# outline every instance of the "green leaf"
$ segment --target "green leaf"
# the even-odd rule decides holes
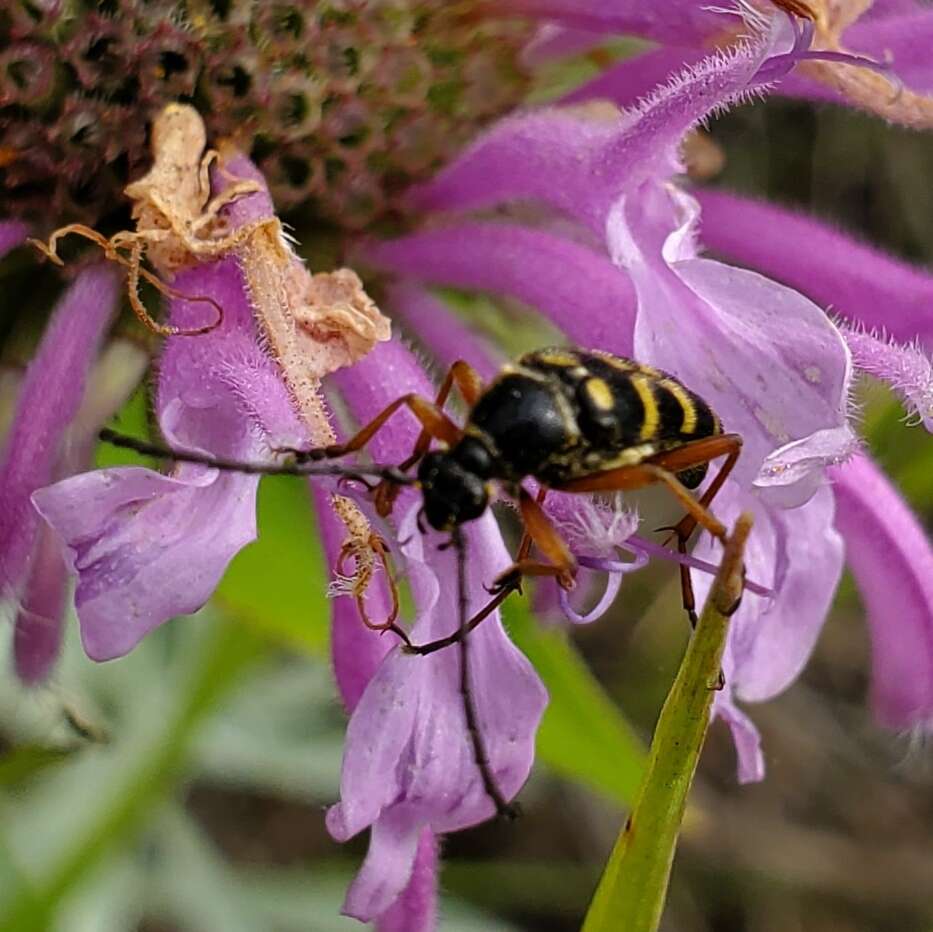
[[[34,745],[22,745],[6,751],[0,761],[0,786],[11,786],[25,782],[50,767],[58,765],[68,760],[72,753],[68,750]]]
[[[708,728],[713,697],[719,674],[729,621],[720,606],[733,604],[741,589],[741,554],[751,521],[744,516],[726,547],[722,565],[676,678],[659,717],[636,806],[616,842],[583,925],[584,932],[655,932],[661,920],[673,859],[688,794]]]
[[[259,504],[259,539],[239,553],[231,563],[217,591],[221,603],[227,611],[257,628],[266,638],[317,657],[326,655],[329,642],[330,603],[326,595],[328,572],[315,528],[306,483],[287,477],[265,477],[260,485]]]
[[[220,623],[203,618],[203,635],[190,659],[187,676],[182,679],[175,702],[164,710],[164,723],[156,733],[126,747],[123,754],[114,753],[105,759],[109,764],[98,782],[94,808],[82,814],[81,827],[66,838],[43,875],[32,877],[30,886],[21,883],[5,904],[0,923],[0,932],[48,932],[60,904],[88,878],[120,843],[133,836],[181,778],[190,754],[192,741],[202,723],[238,681],[245,669],[265,652],[263,643],[245,633],[242,627],[226,622]]]
[[[544,630],[531,616],[525,602],[516,600],[508,604],[505,611],[510,634],[532,663],[548,688],[550,699],[537,737],[537,754],[556,772],[598,791],[623,806],[629,807],[633,803],[644,768],[645,752],[643,744],[617,707],[595,678],[565,633],[559,629]]]

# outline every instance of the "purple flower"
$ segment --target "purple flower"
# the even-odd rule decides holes
[[[764,765],[758,732],[738,703],[770,699],[795,679],[810,655],[847,557],[865,597],[875,652],[873,699],[879,719],[891,727],[925,729],[933,719],[933,556],[914,518],[859,449],[848,419],[853,365],[894,385],[912,418],[932,424],[928,319],[915,307],[897,327],[873,306],[888,298],[904,306],[927,277],[863,248],[864,279],[853,286],[845,268],[846,240],[801,218],[725,195],[687,192],[677,183],[684,135],[717,110],[781,87],[799,93],[798,63],[822,80],[857,62],[840,44],[877,52],[856,34],[902,36],[895,19],[926,20],[911,8],[854,24],[824,17],[817,25],[740,5],[746,19],[685,3],[501,0],[500,7],[551,19],[533,54],[582,46],[607,32],[625,29],[663,45],[620,65],[574,96],[581,101],[600,93],[633,106],[626,112],[553,108],[519,114],[497,124],[431,180],[407,192],[408,207],[436,215],[405,238],[363,244],[365,258],[400,277],[387,286],[386,298],[438,359],[468,358],[485,377],[494,372],[498,353],[422,287],[432,283],[495,291],[535,306],[573,342],[635,357],[669,371],[712,404],[728,429],[744,436],[743,456],[712,508],[727,525],[748,509],[757,520],[747,555],[749,586],[733,622],[715,711],[733,731],[742,781],[762,778]],[[456,646],[423,657],[405,653],[390,634],[363,626],[353,581],[369,580],[364,602],[371,618],[387,617],[392,597],[365,544],[376,525],[411,587],[413,642],[452,634],[459,622],[456,555],[436,534],[418,531],[416,491],[401,490],[392,520],[379,525],[365,498],[357,505],[321,478],[312,481],[323,539],[334,574],[355,557],[354,580],[334,587],[332,652],[336,682],[350,717],[338,802],[327,812],[328,829],[340,841],[370,828],[369,852],[344,902],[345,912],[389,932],[435,926],[439,835],[489,819],[495,807],[482,778],[459,684],[464,654]],[[404,393],[432,394],[431,382],[407,350],[389,332],[352,271],[311,277],[289,248],[258,170],[229,149],[211,181],[216,195],[245,178],[253,186],[220,213],[217,235],[232,234],[227,246],[193,240],[173,287],[179,294],[211,298],[225,310],[223,324],[205,335],[170,337],[160,357],[155,412],[170,445],[250,462],[272,462],[275,448],[330,444],[336,435],[320,396],[323,376],[359,424]],[[165,475],[133,466],[75,475],[56,458],[76,410],[49,401],[87,377],[107,314],[98,308],[96,318],[76,322],[60,311],[24,384],[23,399],[41,412],[35,437],[13,422],[1,478],[0,571],[25,611],[60,618],[65,568],[49,527],[64,539],[85,649],[95,659],[117,658],[171,616],[193,612],[207,600],[232,556],[255,536],[256,477],[184,464]],[[514,797],[530,773],[536,729],[546,702],[545,688],[493,613],[469,638],[470,689],[492,776],[505,799]],[[635,535],[636,514],[554,494],[546,506],[587,574],[608,574],[607,589],[587,613],[575,594],[557,593],[566,617],[589,623],[608,606],[625,576],[664,549]],[[487,604],[486,585],[511,562],[489,511],[466,529],[469,612]],[[58,630],[23,623],[16,631],[21,673],[35,679],[48,669]],[[366,446],[375,462],[398,463],[409,454],[418,432],[415,420],[402,412]],[[204,303],[176,297],[169,303],[169,323],[188,328],[203,323]],[[864,102],[890,79],[869,68],[870,79],[838,86],[835,93]],[[720,546],[704,534],[684,564],[715,570]],[[737,268],[702,257],[701,240],[759,271]],[[708,55],[705,45],[725,32],[750,31],[750,38]],[[817,261],[798,245],[808,236],[827,246]],[[2,225],[0,251],[23,233]],[[102,419],[85,418],[85,445]],[[813,300],[828,306],[846,322],[838,326]],[[709,578],[697,574],[697,594],[705,596]],[[30,495],[48,528],[27,508]]]
[[[396,646],[384,657],[352,709],[341,781],[341,801],[328,812],[328,827],[337,840],[346,840],[371,825],[370,852],[344,903],[346,913],[366,920],[382,915],[410,883],[419,843],[427,830],[435,835],[473,825],[494,815],[494,805],[484,787],[466,727],[463,700],[459,690],[460,652],[449,648],[427,656],[410,656]],[[527,660],[507,638],[496,611],[469,637],[470,679],[482,738],[499,791],[510,800],[525,782],[533,760],[534,736],[547,699],[543,686]],[[452,549],[439,550],[440,535],[421,535],[416,525],[417,497],[404,492],[396,506],[399,549],[417,613],[410,635],[417,644],[450,634],[458,625],[455,555]],[[430,384],[408,352],[395,342],[382,345],[334,379],[358,421],[364,422],[379,412],[387,398],[406,392],[430,393]],[[490,513],[467,528],[469,611],[478,611],[490,598],[483,586],[511,563]],[[368,632],[334,647],[335,670],[344,695],[357,696],[360,653],[373,650],[378,635]],[[399,462],[410,449],[417,435],[413,419],[397,418],[373,438],[372,453],[376,461]]]
[[[69,568],[79,576],[75,600],[85,650],[95,660],[113,659],[131,650],[146,633],[175,615],[194,612],[210,597],[230,559],[255,536],[255,497],[258,477],[181,464],[168,476],[140,467],[111,468],[78,475],[34,493],[36,508],[66,543]],[[162,431],[171,445],[249,461],[270,460],[270,447],[303,446],[307,436],[272,360],[261,351],[252,322],[252,313],[237,265],[232,257],[181,273],[174,284],[182,293],[210,296],[226,311],[222,325],[206,336],[169,338],[161,357],[156,409]],[[204,316],[203,304],[175,298],[170,304],[169,322],[185,327]]]

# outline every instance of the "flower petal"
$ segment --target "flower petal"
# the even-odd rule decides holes
[[[327,826],[336,839],[345,840],[372,824],[371,857],[351,889],[346,908],[359,918],[371,919],[388,909],[410,880],[415,854],[414,842],[426,826],[438,834],[485,820],[495,811],[476,764],[459,688],[460,650],[454,646],[427,656],[410,655],[397,648],[388,654],[364,692],[351,717],[341,779],[341,801],[328,811]],[[506,798],[514,796],[526,778],[533,758],[534,736],[547,696],[528,660],[507,640],[496,612],[470,634],[471,685],[481,734],[494,777]],[[403,514],[398,534],[417,617],[411,636],[416,644],[449,634],[458,623],[456,556],[451,549],[437,549],[443,538],[419,533],[416,517],[420,504],[412,495],[401,496],[396,511]],[[335,377],[356,418],[364,421],[402,391],[427,392],[427,381],[409,353],[395,341],[379,346],[366,359]],[[467,528],[470,612],[478,611],[490,598],[483,587],[510,562],[490,512]],[[411,419],[398,419],[377,434],[372,443],[373,457],[391,463],[406,455],[418,432]]]
[[[336,681],[346,708],[352,711],[387,653],[395,643],[395,636],[371,630],[362,623],[355,600],[348,595],[338,594],[332,598],[331,638],[331,653]],[[313,495],[319,530],[330,568],[336,568],[341,547],[346,537],[346,530],[337,517],[331,503],[331,494],[322,487],[319,481],[312,479],[309,483]],[[377,575],[372,581],[366,595],[367,608],[374,619],[388,618],[390,604],[384,575]]]
[[[418,850],[419,839],[425,832],[409,811],[412,807],[401,806],[390,810],[373,825],[367,854],[360,869],[349,888],[342,909],[343,913],[364,922],[370,921],[396,907],[413,876]]]
[[[256,535],[255,506],[258,478],[195,467],[181,469],[178,477],[163,476],[137,466],[100,470],[73,477],[36,492],[32,498],[38,510],[66,542],[71,569],[79,575],[75,598],[85,651],[94,660],[107,660],[126,654],[153,628],[175,615],[193,613],[208,600],[231,558]]]
[[[195,612],[209,598],[231,558],[256,535],[255,500],[258,477],[182,465],[169,477],[139,467],[103,470],[70,478],[34,493],[34,505],[65,540],[71,569],[79,575],[75,602],[86,652],[94,659],[103,660],[126,654],[148,632],[176,614]],[[161,359],[156,407],[162,431],[172,444],[255,462],[269,456],[269,447],[301,446],[308,438],[274,365],[258,344],[242,279],[234,261],[229,259],[181,272],[173,284],[184,295],[207,295],[224,307],[224,322],[206,335],[168,338]],[[180,298],[170,302],[171,323],[185,327],[204,317],[204,303]]]
[[[437,923],[437,907],[438,843],[432,832],[425,830],[421,835],[410,880],[406,888],[393,905],[378,918],[376,925],[377,932],[433,932]]]
[[[755,481],[766,458],[777,448],[807,438],[819,431],[840,429],[822,438],[836,443],[820,449],[824,457],[842,456],[852,451],[845,417],[851,368],[848,350],[837,330],[818,307],[794,291],[752,272],[693,257],[692,226],[699,212],[695,200],[672,186],[643,187],[637,199],[620,201],[609,220],[608,236],[613,257],[630,271],[638,293],[639,309],[635,333],[635,356],[674,374],[709,403],[722,419],[725,429],[742,435],[745,446],[732,476],[746,487]],[[795,491],[798,503],[814,491],[805,466],[815,470],[823,460],[805,459],[799,461],[795,484],[780,489],[787,504]]]
[[[765,765],[761,745],[761,737],[752,720],[735,705],[728,690],[722,690],[714,696],[713,711],[713,719],[722,719],[729,727],[736,750],[738,767],[738,779],[741,784],[761,781],[765,774]]]
[[[809,23],[801,34],[795,22],[781,13],[772,18],[767,36],[712,54],[659,88],[633,111],[613,120],[603,121],[557,110],[546,110],[504,120],[477,141],[431,181],[409,193],[409,201],[415,208],[457,210],[474,209],[522,199],[540,200],[588,225],[598,236],[603,234],[607,212],[618,198],[650,178],[667,178],[679,168],[678,148],[685,133],[711,112],[729,105],[787,73],[807,47],[812,31]]]
[[[751,511],[756,519],[746,552],[746,570],[748,577],[770,585],[774,594],[770,599],[746,590],[742,603],[732,619],[724,663],[728,690],[743,701],[763,701],[780,693],[799,675],[815,644],[841,576],[843,561],[843,541],[833,528],[834,500],[831,488],[824,486],[804,505],[788,510],[771,508],[730,484],[716,499],[716,515],[730,527],[741,511]],[[695,555],[718,563],[720,548],[704,534],[695,548]],[[699,603],[705,598],[711,584],[709,576],[694,574],[694,584]]]
[[[78,411],[87,377],[108,322],[116,307],[118,278],[114,269],[106,265],[96,265],[82,272],[60,300],[22,383],[12,424],[7,436],[0,472],[0,594],[16,596],[26,581],[30,559],[37,536],[39,521],[30,503],[30,494],[52,480],[65,431]]]
[[[351,720],[341,786],[341,802],[329,815],[341,838],[365,828],[390,802],[394,807],[406,800],[418,801],[421,813],[437,831],[447,831],[477,823],[493,814],[493,804],[484,791],[468,735],[459,688],[460,651],[454,648],[419,657],[396,650],[390,653],[367,689]],[[504,795],[510,799],[525,781],[533,755],[533,736],[547,696],[531,666],[505,635],[497,615],[491,616],[470,635],[472,690],[488,756]],[[451,634],[457,624],[455,555],[450,548],[437,553],[440,535],[420,535],[416,522],[417,505],[411,507],[398,527],[418,617],[411,636],[416,644]],[[490,599],[483,586],[510,563],[491,513],[468,526],[470,613],[477,611]]]
[[[859,450],[860,446],[858,439],[847,424],[839,427],[818,430],[803,439],[792,441],[775,450],[766,457],[753,485],[761,494],[761,499],[777,507],[794,508],[810,499],[824,482],[823,468],[830,465],[837,465],[847,460]]]
[[[704,49],[676,46],[670,47],[666,46],[648,51],[623,60],[606,69],[562,98],[562,102],[569,104],[595,100],[609,100],[624,108],[636,106],[639,100],[647,97],[660,85],[667,84],[673,77],[698,64],[707,55]]]
[[[611,4],[601,0],[503,0],[503,6],[517,13],[549,20],[569,27],[602,33],[625,33],[660,42],[673,43],[700,44],[707,37],[720,31],[731,22],[718,11],[698,5],[692,0],[667,0],[663,3],[645,3],[641,0],[615,0]]]
[[[857,368],[887,382],[902,399],[911,423],[922,423],[928,431],[933,432],[933,363],[916,343],[902,345],[861,329],[843,327],[842,332]]]
[[[0,221],[0,258],[2,258],[6,253],[19,246],[24,242],[29,232],[28,228],[23,222],[6,220],[8,221]]]
[[[866,607],[873,652],[872,701],[877,718],[890,729],[929,728],[933,722],[933,549],[919,522],[883,474],[867,456],[862,455],[830,471],[837,502],[835,525],[845,540],[846,556]]]
[[[15,670],[20,680],[27,685],[38,684],[46,679],[52,668],[59,652],[67,588],[67,571],[62,557],[58,539],[49,527],[43,526],[39,531],[35,554],[30,567],[28,580],[18,609],[15,623],[13,648]]]
[[[933,276],[862,243],[818,221],[783,208],[719,191],[703,190],[695,192],[703,213],[702,239],[706,245],[732,259],[790,285],[852,323],[889,334],[900,343],[908,343],[919,338],[928,349],[933,347]]]
[[[444,364],[449,365],[459,359],[466,360],[484,379],[492,377],[499,367],[499,351],[481,336],[473,332],[443,301],[412,281],[404,280],[392,284],[387,289],[387,305],[406,325],[409,331],[422,343]]]
[[[367,258],[385,267],[427,282],[505,293],[541,310],[576,343],[631,356],[636,297],[626,274],[595,250],[552,234],[508,223],[468,222],[440,229],[420,232],[392,241],[375,244],[367,251]]]

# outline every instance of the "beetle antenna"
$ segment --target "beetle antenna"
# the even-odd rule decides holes
[[[402,486],[413,485],[416,480],[395,467],[385,466],[347,466],[335,463],[305,462],[266,464],[236,460],[188,450],[179,450],[120,433],[109,428],[103,428],[99,433],[100,439],[109,444],[147,456],[172,459],[176,461],[203,465],[226,471],[262,475],[333,476],[349,479],[363,480],[368,477],[376,478]]]
[[[473,693],[470,686],[469,647],[469,625],[466,574],[466,538],[458,525],[452,532],[451,542],[456,550],[457,560],[458,608],[458,642],[460,657],[460,691],[463,703],[467,728],[473,748],[474,758],[480,773],[485,791],[494,803],[497,815],[510,820],[516,818],[520,811],[518,805],[507,801],[499,788],[494,776],[479,724]]]

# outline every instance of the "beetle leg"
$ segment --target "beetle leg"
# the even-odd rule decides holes
[[[494,596],[502,591],[520,588],[522,576],[553,576],[564,589],[572,589],[577,567],[576,562],[567,545],[541,507],[548,489],[541,487],[536,498],[532,498],[524,486],[519,486],[519,505],[525,530],[514,564],[496,578],[489,590]],[[545,557],[546,562],[527,559],[533,542]]]
[[[458,388],[466,404],[471,407],[475,404],[482,392],[483,384],[479,375],[473,367],[463,360],[457,360],[450,367],[441,385],[434,402],[435,409],[442,410],[454,385]],[[382,481],[377,488],[374,498],[374,502],[377,513],[384,517],[391,513],[399,487],[389,482]],[[398,468],[405,472],[415,465],[427,453],[433,434],[426,426],[421,432],[414,446],[411,454]]]
[[[460,629],[444,638],[418,645],[407,643],[403,649],[408,652],[421,655],[429,654],[455,643],[490,615],[514,591],[520,589],[522,577],[527,575],[552,576],[565,588],[571,588],[574,582],[577,564],[567,545],[541,507],[548,490],[542,486],[534,499],[524,487],[519,486],[519,504],[525,529],[515,563],[497,578],[489,590],[494,597]],[[550,562],[537,561],[528,559],[532,543],[536,544]]]

